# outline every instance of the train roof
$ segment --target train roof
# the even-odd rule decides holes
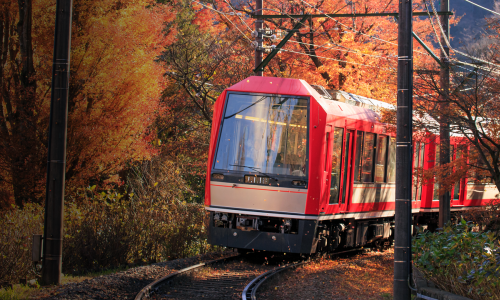
[[[272,94],[300,96],[309,97],[311,96],[330,114],[347,117],[370,122],[379,123],[379,119],[378,112],[375,108],[390,106],[390,104],[378,105],[383,102],[359,96],[341,91],[340,92],[348,94],[352,101],[364,101],[362,105],[355,105],[334,100],[328,92],[324,92],[316,86],[312,86],[305,81],[300,79],[252,76],[228,88],[227,91]]]
[[[228,88],[227,91],[232,91],[254,93],[289,95],[312,97],[330,114],[376,123],[380,123],[379,118],[382,109],[395,110],[396,106],[388,103],[344,91],[340,90],[330,90],[318,85],[311,85],[305,81],[300,79],[269,77],[252,76]],[[431,125],[427,130],[435,134],[439,134],[439,123],[428,114],[420,115],[414,114],[414,118],[419,122]],[[464,136],[461,134],[451,132],[450,136]]]

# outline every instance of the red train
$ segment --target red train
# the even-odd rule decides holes
[[[225,90],[216,101],[213,118],[206,183],[205,206],[210,213],[209,243],[236,248],[295,253],[313,253],[317,251],[332,251],[340,247],[357,247],[369,244],[379,247],[389,244],[393,236],[395,200],[395,133],[391,133],[387,125],[378,121],[377,108],[388,104],[339,91],[333,96],[321,87],[308,85],[304,80],[266,77],[250,77]],[[494,185],[469,183],[464,179],[455,187],[452,199],[452,211],[483,205],[499,193]],[[434,184],[415,183],[412,210],[415,222],[432,222],[436,217],[438,205]],[[438,140],[430,135],[425,142],[415,144],[414,167],[433,168]]]

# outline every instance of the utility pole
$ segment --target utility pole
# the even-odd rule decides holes
[[[398,60],[397,83],[397,106],[396,173],[395,226],[394,271],[394,282],[393,286],[394,300],[411,300],[411,292],[408,284],[411,271],[411,209],[412,171],[412,117],[413,73],[413,50],[412,46],[413,42],[412,29],[412,0],[399,1],[398,38]]]
[[[441,87],[440,118],[440,152],[439,163],[441,166],[450,162],[450,126],[448,118],[449,102],[450,71],[449,66],[449,49],[445,40],[446,38],[449,42],[449,17],[446,15],[441,15],[441,22],[445,36],[442,36],[441,40],[444,50],[441,50],[440,89]],[[448,189],[444,194],[439,196],[439,215],[438,226],[442,229],[449,220],[450,222],[450,202],[451,194]],[[441,0],[441,4],[440,11],[449,11],[449,0]]]
[[[255,40],[256,44],[255,53],[255,70],[262,62],[263,53],[262,49],[263,43],[262,44],[263,39],[261,30],[263,29],[263,19],[256,19],[255,22],[255,30],[257,34],[256,35]],[[262,15],[263,13],[263,0],[255,0],[256,2],[256,8],[255,15]],[[263,76],[263,74],[262,70],[259,70],[255,71],[255,76]]]
[[[67,126],[69,85],[72,9],[73,0],[57,0],[56,9],[55,32],[50,113],[46,193],[42,273],[42,285],[59,285],[61,281],[62,259],[63,217],[63,213],[65,182]]]

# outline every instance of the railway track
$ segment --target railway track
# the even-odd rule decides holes
[[[272,277],[277,274],[285,270],[299,266],[306,263],[310,262],[310,260],[302,261],[282,266],[273,269],[261,274],[251,281],[244,289],[241,295],[241,300],[247,300],[249,299],[256,300],[256,294],[258,289],[264,282]]]
[[[194,265],[175,272],[157,280],[144,288],[137,294],[135,300],[148,299],[231,299],[256,300],[259,287],[275,275],[282,272],[311,262],[315,259],[293,261],[285,256],[275,255],[268,258],[265,253],[251,253],[243,255],[236,255],[231,257]],[[330,257],[360,251],[360,248],[346,251],[329,254]]]

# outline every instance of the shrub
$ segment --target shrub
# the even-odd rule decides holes
[[[65,233],[63,251],[63,271],[68,272],[79,272],[114,267],[130,263],[160,261],[193,255],[209,250],[204,223],[206,213],[201,205],[182,203],[183,202],[158,203],[154,201],[127,200],[119,193],[107,191],[99,193],[94,195],[80,205],[70,205],[66,208],[65,219]]]
[[[190,190],[180,175],[180,171],[173,162],[153,158],[131,168],[127,178],[127,184],[118,187],[99,190],[95,187],[72,190],[66,198],[64,211],[63,272],[75,274],[114,268],[126,264],[159,261],[191,256],[215,250],[207,242],[207,233],[208,215],[205,211],[203,205],[181,201]],[[31,260],[32,234],[43,234],[43,207],[31,203],[23,209],[15,209],[4,212],[0,216],[0,282],[17,283],[22,277],[31,279],[36,276]]]
[[[482,230],[494,232],[498,239],[500,236],[500,199],[493,199],[485,206],[480,208],[469,210],[462,212],[462,217],[468,221],[478,225]]]
[[[15,208],[10,210],[1,212],[0,217],[0,282],[18,283],[20,279],[31,278],[35,278],[35,271],[31,256],[32,254],[32,234],[41,234],[43,231],[43,209],[40,205],[34,204],[26,204],[23,210]]]
[[[213,251],[212,247],[207,244],[207,233],[206,229],[207,215],[202,205],[173,201],[169,203],[157,201],[145,201],[132,197],[125,197],[114,191],[105,191],[98,193],[91,189],[86,189],[87,198],[76,203],[67,203],[65,207],[64,222],[63,257],[63,272],[76,274],[117,267],[126,264],[168,260]],[[32,234],[43,234],[43,207],[33,204],[27,204],[24,209],[15,209],[2,213],[0,221],[0,282],[18,283],[21,278],[35,279],[36,274],[31,261],[31,250]]]
[[[413,260],[416,266],[423,272],[425,276],[443,290],[474,299],[500,299],[500,248],[494,234],[490,232],[472,232],[473,225],[462,219],[458,225],[448,225],[443,231],[434,233],[420,233],[413,241]]]

